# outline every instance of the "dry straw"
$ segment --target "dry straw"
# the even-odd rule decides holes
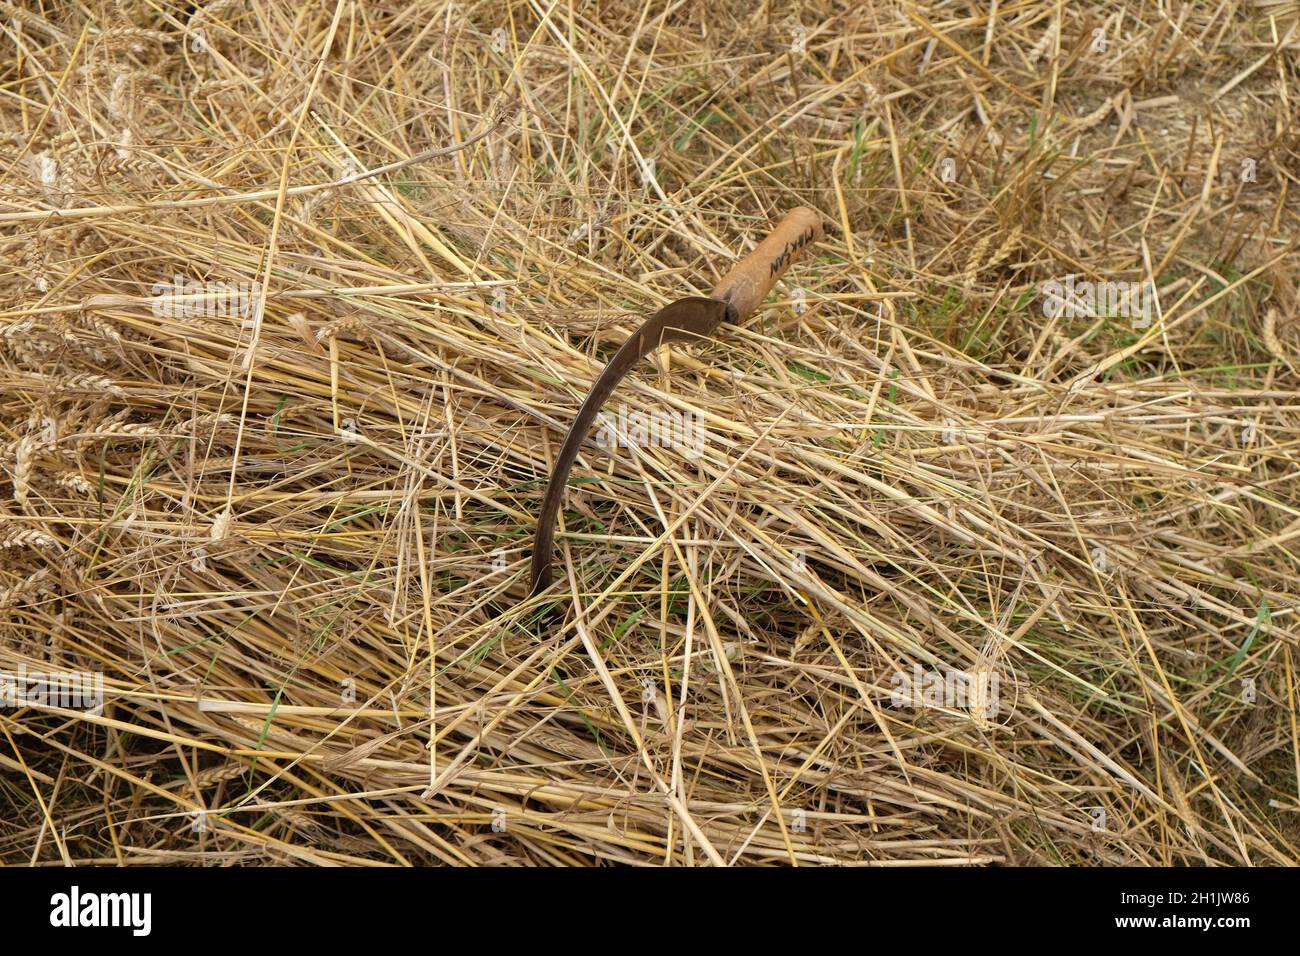
[[[181,21],[168,4],[3,5],[0,200],[0,669],[102,671],[103,713],[0,708],[0,858],[8,862],[391,864],[1285,864],[1298,860],[1296,623],[1300,385],[1297,379],[1297,19],[1288,4],[1181,6],[1178,22],[1135,4],[802,4],[794,23],[749,4],[470,5],[423,0],[398,4],[219,4]],[[620,385],[614,404],[697,415],[708,437],[698,458],[669,447],[591,448],[572,473],[550,594],[525,600],[530,524],[565,427],[603,362],[647,311],[710,287],[781,211],[799,203],[822,210],[829,232],[752,320],[699,347],[670,348]],[[1068,280],[1155,289],[1147,316],[1044,309],[1043,284]],[[899,706],[900,679],[917,673],[939,696]],[[999,681],[951,699],[956,673]],[[163,303],[177,276],[199,289]]]

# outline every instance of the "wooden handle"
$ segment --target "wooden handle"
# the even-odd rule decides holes
[[[820,237],[822,233],[821,219],[816,211],[807,207],[797,207],[789,212],[776,227],[752,252],[733,267],[714,290],[711,297],[728,303],[728,318],[733,324],[745,320],[766,297],[776,282],[805,247]]]

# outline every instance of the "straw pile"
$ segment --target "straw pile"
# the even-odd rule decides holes
[[[1178,4],[1178,20],[1127,4],[673,4],[660,13],[635,4],[251,3],[0,4],[0,290],[0,671],[102,673],[103,708],[0,707],[0,859],[13,863],[228,864],[1286,864],[1298,859],[1296,584],[1300,578],[1297,65],[1300,30],[1294,3]],[[525,581],[533,516],[565,428],[602,363],[645,314],[682,295],[703,294],[787,207],[821,209],[828,231],[753,318],[701,347],[668,347],[620,385],[609,410],[698,423],[699,455],[670,442],[591,446],[569,481],[553,590],[529,600]],[[1152,294],[1145,315],[1073,307],[1043,290],[1087,281]],[[916,707],[909,681],[937,693]]]

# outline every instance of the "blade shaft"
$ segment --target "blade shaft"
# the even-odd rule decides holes
[[[726,305],[714,299],[691,297],[673,303],[648,318],[636,332],[620,347],[597,379],[580,408],[566,436],[554,466],[537,520],[531,563],[531,593],[535,595],[550,585],[554,530],[568,476],[587,434],[604,404],[619,382],[640,359],[664,343],[676,340],[696,340],[709,337],[726,315]]]

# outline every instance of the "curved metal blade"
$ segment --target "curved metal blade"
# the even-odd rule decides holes
[[[729,308],[726,302],[706,297],[688,297],[676,301],[650,316],[616,352],[595,382],[579,410],[567,434],[554,466],[537,520],[531,560],[531,595],[539,593],[550,585],[554,527],[569,473],[587,433],[604,403],[622,378],[640,359],[664,343],[676,340],[696,340],[709,337],[721,322],[729,316]]]

